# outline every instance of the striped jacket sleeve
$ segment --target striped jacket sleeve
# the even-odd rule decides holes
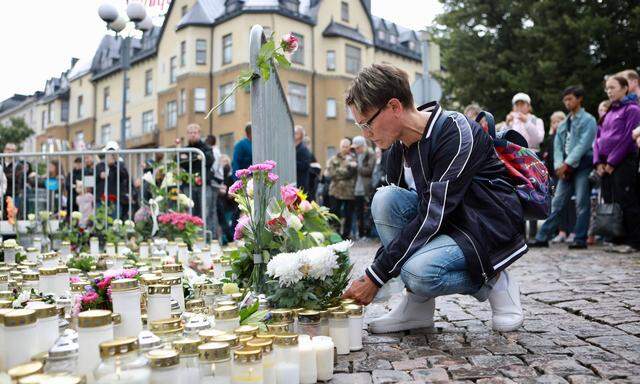
[[[414,177],[427,178],[425,191],[419,191],[420,201],[416,217],[407,224],[396,238],[384,248],[380,249],[371,266],[367,268],[366,275],[380,287],[393,277],[399,275],[402,266],[416,251],[434,238],[447,218],[460,204],[472,180],[480,165],[478,159],[471,159],[474,145],[473,131],[467,119],[459,113],[453,113],[443,122],[441,130],[432,137],[420,142],[422,169],[426,170],[428,165],[431,170],[430,175],[426,171],[419,174],[414,173]],[[428,140],[437,140],[431,145]],[[434,153],[429,154],[429,146]]]

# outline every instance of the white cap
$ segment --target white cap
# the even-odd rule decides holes
[[[522,101],[525,102],[530,105],[531,103],[531,98],[525,93],[520,92],[513,96],[512,101],[512,105],[515,105],[518,101]]]
[[[115,141],[110,141],[109,140],[103,149],[103,151],[116,151],[120,149],[119,144]]]
[[[366,146],[366,140],[363,136],[357,135],[359,136],[355,136],[352,141],[352,147],[356,148],[357,147]]]

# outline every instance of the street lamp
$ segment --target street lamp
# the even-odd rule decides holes
[[[126,99],[128,72],[130,68],[130,54],[131,34],[124,36],[123,32],[130,21],[134,23],[134,30],[139,30],[144,33],[152,29],[153,25],[151,18],[146,11],[142,3],[132,2],[127,5],[126,15],[120,14],[114,5],[106,3],[99,6],[98,10],[98,14],[102,20],[106,23],[108,28],[116,33],[116,38],[122,37],[121,52],[121,60],[123,72],[123,84],[121,116],[120,143],[120,149],[126,148],[126,110]]]

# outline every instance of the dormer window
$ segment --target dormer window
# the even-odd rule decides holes
[[[243,6],[245,1],[243,0],[226,0],[225,3],[225,9],[226,13],[228,13],[236,11],[241,10]]]
[[[409,41],[408,44],[409,49],[411,50],[415,50],[416,46],[415,42],[413,41]]]
[[[297,13],[299,12],[300,1],[298,0],[279,0],[281,7],[289,11]]]
[[[378,37],[379,39],[384,41],[385,39],[386,41],[386,34],[384,30],[379,30],[378,33]]]
[[[389,39],[391,44],[396,44],[397,42],[397,36],[393,34],[390,34],[390,35]]]

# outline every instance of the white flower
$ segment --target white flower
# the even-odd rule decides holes
[[[71,214],[72,219],[79,220],[82,218],[82,213],[78,211],[73,211]]]
[[[38,213],[41,220],[48,220],[51,214],[50,212],[46,211],[42,211]]]
[[[177,200],[180,205],[192,208],[194,206],[194,202],[186,195],[181,193],[177,195]]]
[[[324,235],[320,232],[310,232],[309,235],[310,236],[313,238],[316,243],[316,244],[321,245],[324,243],[325,239]]]
[[[323,280],[333,274],[333,270],[339,268],[337,260],[337,256],[331,247],[314,247],[309,249],[301,251],[300,252],[303,259],[308,268],[308,276],[314,279]]]
[[[135,227],[135,223],[131,220],[126,220],[124,223],[125,226],[129,228],[133,228]]]
[[[247,183],[247,193],[249,197],[253,197],[254,195],[254,186],[253,179],[250,179]]]
[[[18,245],[15,239],[7,239],[9,240],[5,240],[3,243],[4,248],[14,248]]]
[[[298,216],[294,214],[289,214],[291,215],[286,215],[285,219],[288,227],[292,228],[297,231],[301,229],[303,225]]]
[[[122,225],[123,224],[122,220],[118,219],[114,219],[116,220],[113,220],[113,225],[114,227],[118,227]]]
[[[28,213],[27,217],[29,221],[34,221],[35,219],[35,214],[31,214],[33,213],[29,214]]]
[[[161,188],[166,188],[177,185],[176,180],[175,182],[174,176],[172,172],[167,172],[161,184]]]
[[[154,176],[153,175],[151,172],[146,172],[143,176],[142,180],[154,186],[156,185]]]
[[[302,265],[299,255],[292,253],[282,253],[275,256],[268,262],[266,272],[269,276],[278,279],[280,287],[286,287],[297,283],[305,276],[301,269]]]
[[[344,253],[348,251],[353,245],[353,242],[349,240],[347,240],[328,246],[333,250],[338,253]]]

